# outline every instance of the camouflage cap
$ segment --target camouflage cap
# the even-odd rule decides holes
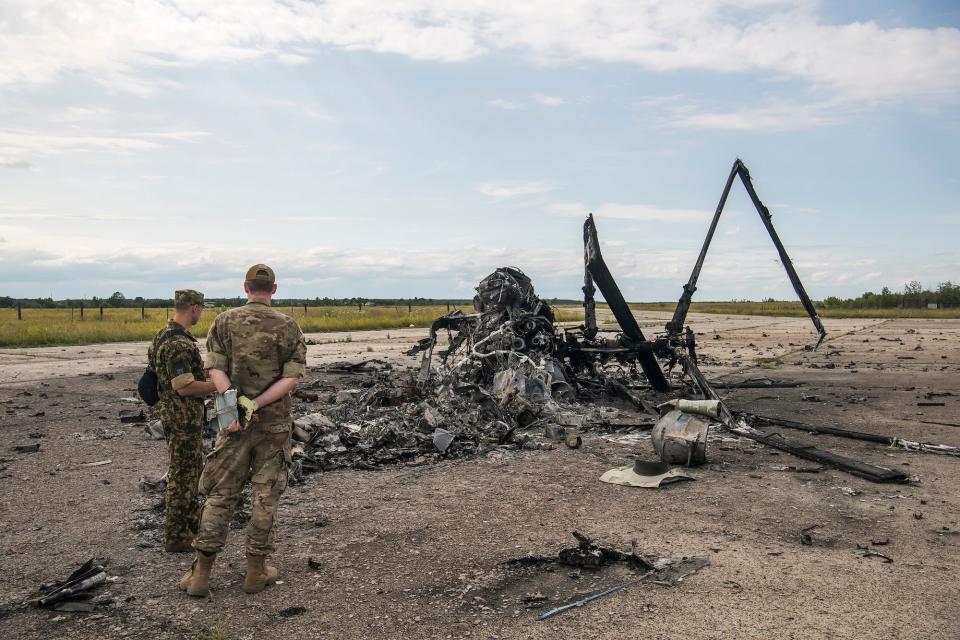
[[[249,268],[246,274],[245,282],[263,282],[269,284],[275,284],[275,275],[273,269],[266,265],[261,263],[262,264],[256,264]]]
[[[204,294],[195,290],[187,289],[184,289],[175,291],[175,305],[192,304],[203,305],[204,301]]]

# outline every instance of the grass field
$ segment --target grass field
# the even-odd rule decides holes
[[[694,302],[691,306],[690,312],[735,315],[751,315],[793,317],[803,317],[807,315],[800,302],[779,301],[775,302]],[[933,310],[912,308],[862,309],[831,308],[829,309],[817,309],[819,316],[826,318],[960,318],[960,308],[935,309]],[[630,304],[631,309],[638,310],[674,312],[676,302],[636,303]]]
[[[142,319],[140,309],[105,308],[102,321],[98,309],[86,309],[82,321],[78,310],[60,309],[23,309],[23,320],[18,320],[16,309],[0,309],[0,347],[23,347],[149,340],[166,320],[168,312],[163,309],[146,309]],[[448,312],[445,305],[413,307],[410,313],[406,307],[369,306],[360,311],[355,306],[309,307],[305,313],[303,307],[276,307],[282,312],[294,317],[305,332],[355,331],[409,327],[426,327],[437,317]],[[806,315],[799,302],[736,302],[694,302],[690,312],[721,314],[801,317]],[[960,308],[931,310],[921,309],[819,309],[820,316],[828,318],[960,318]],[[637,303],[629,305],[635,310],[673,312],[676,303]],[[211,321],[222,309],[208,309],[192,333],[204,337]],[[583,313],[573,306],[556,310],[558,321],[580,321]]]
[[[18,320],[16,309],[0,309],[0,347],[22,347],[150,340],[167,319],[169,311],[162,309],[145,309],[145,318],[141,318],[141,309],[105,308],[102,321],[98,309],[87,308],[81,321],[78,310],[60,309],[23,309],[23,320]],[[275,307],[280,311],[294,317],[304,332],[354,331],[429,326],[432,321],[447,312],[446,305],[413,307],[410,313],[406,307],[366,307],[360,312],[357,307],[309,307],[305,313],[303,307]],[[212,319],[223,309],[206,309],[200,321],[192,330],[195,336],[205,336]],[[558,311],[558,320],[579,320],[583,315],[567,311]],[[473,312],[469,307],[465,312]]]

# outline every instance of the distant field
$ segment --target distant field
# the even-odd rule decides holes
[[[694,302],[691,306],[690,312],[718,314],[802,317],[807,315],[800,302],[771,302],[767,303],[755,302]],[[934,309],[934,310],[910,308],[865,309],[830,308],[832,309],[817,309],[819,316],[826,318],[960,318],[960,308]],[[638,310],[673,312],[676,306],[675,302],[669,303],[638,303],[630,304],[631,309]]]
[[[146,309],[142,319],[140,309],[105,308],[102,321],[98,309],[87,308],[81,321],[78,310],[60,309],[23,309],[23,320],[17,321],[16,309],[0,309],[0,347],[21,347],[149,340],[168,317],[165,309]],[[413,307],[410,313],[405,306],[370,306],[359,312],[356,306],[308,307],[306,314],[303,307],[277,307],[280,311],[294,317],[305,332],[355,331],[409,327],[426,327],[437,317],[447,312],[446,305]],[[691,312],[735,315],[753,315],[798,317],[806,315],[799,302],[743,303],[703,302],[691,304]],[[829,318],[960,318],[960,308],[931,310],[921,309],[819,309],[820,316]],[[634,303],[629,306],[635,310],[673,312],[676,303]],[[558,321],[580,321],[583,312],[574,307],[565,306],[556,310]],[[192,333],[204,337],[211,321],[222,309],[208,309]],[[606,308],[601,302],[597,308]]]
[[[97,308],[84,310],[84,319],[80,319],[79,310],[59,309],[23,309],[23,319],[18,321],[16,309],[0,309],[0,347],[22,347],[150,340],[166,320],[169,313],[163,309],[145,309],[145,318],[141,318],[141,309],[105,308],[102,321]],[[365,307],[361,313],[356,306],[309,307],[305,313],[303,307],[275,307],[280,311],[294,317],[305,332],[354,331],[429,326],[433,320],[447,312],[446,305],[413,307],[410,313],[406,307]],[[223,309],[208,309],[191,332],[200,337],[205,336],[212,320]],[[579,320],[582,315],[560,310],[557,320]]]

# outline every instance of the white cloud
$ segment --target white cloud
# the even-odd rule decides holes
[[[555,187],[549,183],[542,181],[493,181],[481,183],[477,185],[477,190],[484,195],[495,198],[511,198],[519,196],[532,195],[539,194],[552,191]]]
[[[804,214],[817,214],[821,213],[821,209],[810,207],[792,205],[788,203],[774,203],[769,205],[771,210],[789,210]]]
[[[314,50],[328,47],[400,54],[418,60],[457,62],[492,52],[517,54],[542,63],[578,63],[584,61],[633,64],[653,71],[700,70],[719,72],[762,72],[773,78],[798,79],[816,90],[869,104],[888,99],[956,101],[960,84],[960,30],[953,28],[884,28],[872,21],[830,25],[818,17],[818,3],[808,0],[704,0],[695,3],[652,0],[612,3],[591,0],[567,0],[560,9],[550,0],[505,3],[499,0],[477,0],[467,3],[433,0],[308,2],[304,0],[248,0],[241,5],[208,0],[175,3],[164,0],[77,0],[68,6],[35,0],[8,0],[0,8],[4,37],[0,39],[0,85],[25,85],[50,82],[70,73],[83,73],[117,89],[143,94],[168,81],[149,71],[191,65],[238,63],[268,56],[291,65],[304,62]]]
[[[520,103],[504,99],[498,98],[487,101],[486,105],[505,110],[520,110],[525,107]]]
[[[691,209],[665,208],[642,204],[604,203],[592,209],[583,203],[552,203],[545,208],[548,213],[565,216],[583,216],[592,211],[597,218],[618,219],[640,221],[675,222],[696,222],[709,220],[712,215],[710,211]]]
[[[280,109],[286,110],[296,114],[316,120],[321,121],[334,122],[335,118],[323,110],[312,105],[303,102],[292,100],[271,99],[266,102],[267,106]]]
[[[54,155],[74,151],[93,151],[117,153],[127,153],[162,148],[165,142],[190,143],[197,142],[209,135],[206,131],[195,131],[146,132],[127,134],[108,132],[86,132],[63,134],[42,132],[27,130],[0,129],[0,147],[7,151],[47,155]]]
[[[24,159],[14,158],[0,157],[0,169],[29,169],[36,168],[34,164]]]
[[[817,128],[837,123],[850,113],[851,107],[838,100],[808,104],[798,103],[789,104],[773,103],[758,106],[727,111],[716,111],[704,110],[693,104],[686,104],[674,106],[668,109],[669,115],[662,120],[659,126],[663,128],[698,130],[787,131]]]
[[[109,214],[92,214],[88,215],[57,213],[5,213],[0,210],[0,220],[48,220],[71,221],[99,221],[122,222],[132,222],[153,221],[158,219],[153,216],[144,216]],[[177,216],[165,216],[164,220],[178,220],[182,218]]]
[[[631,102],[631,106],[643,108],[650,107],[659,107],[667,105],[675,105],[679,103],[687,102],[687,98],[680,94],[662,96],[646,96],[636,99]]]
[[[576,202],[574,203],[552,203],[546,207],[546,211],[552,214],[564,216],[576,216],[585,217],[590,211],[589,206],[583,203]]]
[[[539,93],[535,93],[531,95],[535,101],[542,106],[550,108],[554,108],[567,105],[583,105],[592,101],[591,96],[583,96],[573,97],[546,95]]]

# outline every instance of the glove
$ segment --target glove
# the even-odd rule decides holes
[[[252,421],[254,414],[259,408],[258,403],[246,396],[239,396],[237,399],[237,405],[241,420],[241,423],[245,425]]]

